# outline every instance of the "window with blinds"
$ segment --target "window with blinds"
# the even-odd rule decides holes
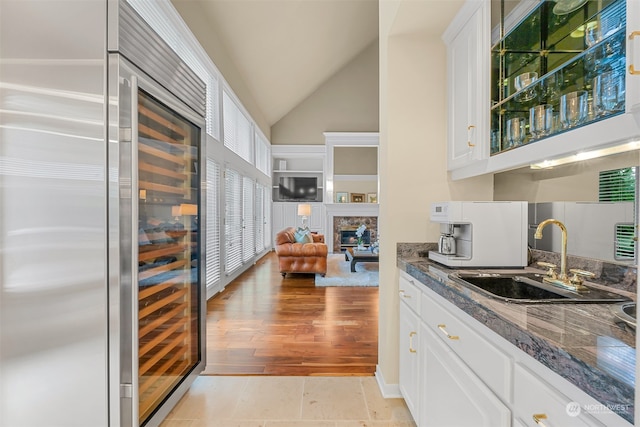
[[[240,109],[235,102],[225,90],[223,90],[223,141],[224,145],[249,163],[253,164],[252,126],[249,120]]]
[[[271,177],[270,164],[271,166],[271,155],[270,144],[268,140],[259,132],[255,132],[254,138],[255,140],[255,145],[256,161],[255,165],[258,170]]]
[[[242,178],[239,172],[229,168],[228,167],[225,171],[225,251],[225,274],[230,274],[242,266],[242,251],[243,239],[242,224],[243,220],[242,209],[243,202],[242,195]]]
[[[599,174],[599,201],[604,202],[614,202],[635,201],[638,167],[629,167],[614,170],[602,171]],[[614,248],[614,259],[623,261],[630,260],[635,260],[635,227],[633,223],[620,223],[615,225]],[[634,215],[638,215],[636,211]]]
[[[220,280],[221,274],[220,267],[220,245],[221,241],[220,230],[220,217],[219,213],[220,203],[220,167],[216,162],[211,159],[207,159],[206,186],[207,199],[206,216],[206,285],[207,287],[216,285]]]
[[[255,254],[255,214],[255,181],[252,179],[247,177],[243,177],[243,201],[242,224],[243,257],[242,255],[243,262],[249,261]]]
[[[258,183],[256,186],[255,205],[255,247],[256,253],[262,252],[265,248],[264,223],[264,192],[265,186]]]

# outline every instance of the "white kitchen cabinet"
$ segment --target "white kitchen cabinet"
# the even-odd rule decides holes
[[[443,339],[446,345],[460,357],[491,389],[496,394],[506,401],[510,400],[512,379],[512,363],[508,355],[486,340],[461,320],[464,315],[459,309],[451,307],[459,313],[447,310],[442,304],[447,302],[436,302],[436,295],[428,289],[424,289],[421,300],[421,317],[426,328]]]
[[[420,291],[412,280],[404,277],[400,277],[399,286],[400,307],[399,320],[399,343],[400,347],[399,352],[399,388],[410,411],[414,419],[418,419],[419,409],[419,360],[421,349],[420,335],[419,331],[420,323],[419,313],[420,295]]]
[[[489,4],[483,0],[468,0],[442,36],[447,45],[448,107],[448,169],[450,170],[465,166],[488,156],[488,140],[489,106],[488,102],[490,37],[489,32]]]
[[[428,326],[423,324],[420,331],[423,340],[421,355],[421,396],[420,403],[421,407],[418,425],[424,427],[511,427],[511,411],[458,356],[433,333]]]
[[[400,324],[399,387],[416,422],[419,427],[465,426],[562,427],[584,426],[631,427],[629,423],[605,407],[579,388],[509,342],[427,286],[401,270],[398,284],[400,296]],[[583,413],[567,412],[567,406],[574,401],[584,405]],[[533,415],[544,414],[547,418],[538,417],[539,424],[535,423]],[[420,325],[416,331],[416,321]]]
[[[420,321],[416,313],[413,312],[405,302],[401,302],[400,306],[399,323],[399,342],[400,346],[399,361],[399,387],[403,397],[414,419],[418,418],[419,405],[418,401],[419,397],[418,362],[419,354],[421,350],[419,330]]]
[[[549,427],[553,426],[572,427],[604,427],[604,425],[582,410],[580,405],[561,393],[537,375],[517,362],[515,366],[514,385],[515,415],[525,426],[538,427],[543,425]]]

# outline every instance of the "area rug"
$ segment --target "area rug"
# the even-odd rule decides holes
[[[319,274],[315,274],[315,285],[319,287],[342,286],[379,286],[379,264],[371,262],[360,262],[356,264],[356,273],[350,272],[350,262],[345,260],[345,254],[329,254],[327,261],[327,273],[324,278]]]

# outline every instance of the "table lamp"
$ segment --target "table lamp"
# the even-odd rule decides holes
[[[308,229],[307,220],[309,215],[310,217],[311,213],[311,205],[309,204],[298,204],[298,216],[302,216],[302,228],[304,229]]]

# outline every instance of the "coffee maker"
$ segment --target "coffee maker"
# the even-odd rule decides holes
[[[451,267],[474,267],[519,268],[527,266],[527,237],[528,203],[511,201],[494,202],[450,201],[433,203],[431,207],[430,220],[440,225],[440,234],[437,251],[429,251],[429,259]]]
[[[454,235],[455,229],[455,225],[448,223],[444,223],[440,225],[441,231],[438,243],[438,253],[449,255],[456,254],[456,240]]]

